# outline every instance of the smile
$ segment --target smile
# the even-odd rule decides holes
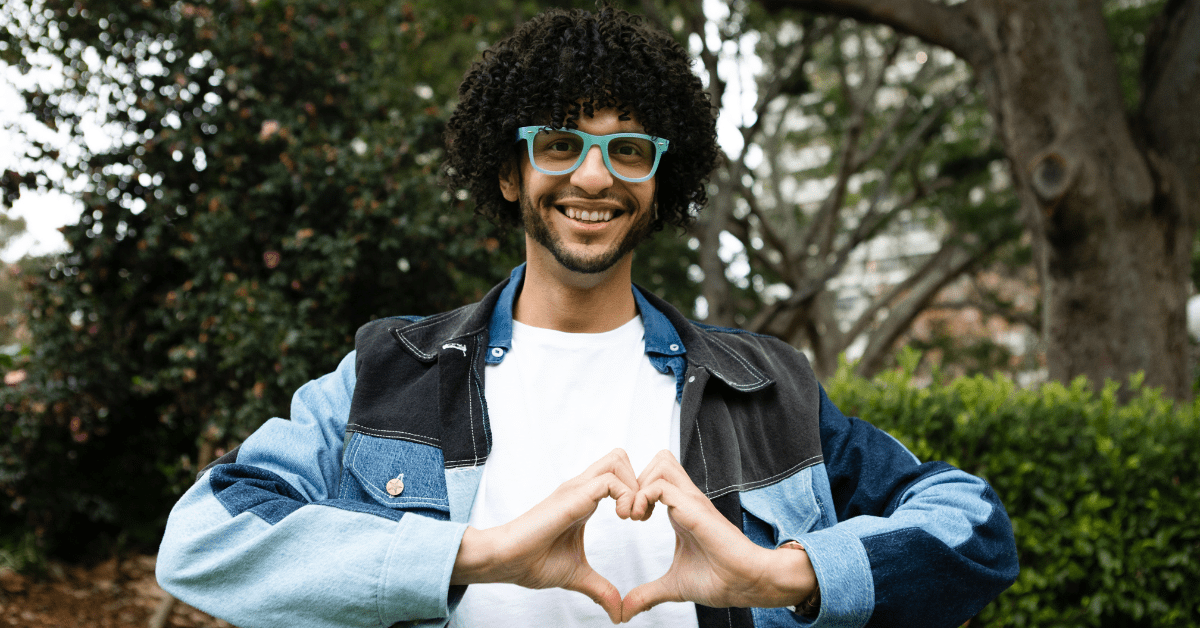
[[[610,210],[592,211],[581,210],[571,207],[558,206],[555,208],[569,218],[582,222],[591,223],[601,223],[610,221],[615,217],[624,212],[618,211],[615,212]]]

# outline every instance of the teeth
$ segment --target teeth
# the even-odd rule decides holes
[[[586,222],[605,222],[610,221],[613,217],[613,212],[609,211],[583,211],[573,208],[565,208],[565,214],[570,218]]]

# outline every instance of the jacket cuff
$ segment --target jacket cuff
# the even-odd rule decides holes
[[[439,521],[413,513],[406,513],[400,520],[385,560],[384,572],[379,586],[378,599],[382,625],[389,626],[404,618],[446,618],[450,612],[449,594],[452,571],[467,524]]]
[[[870,618],[874,605],[874,586],[869,560],[861,540],[851,533],[838,530],[837,526],[803,535],[798,540],[805,550],[816,574],[821,593],[821,606],[817,619],[810,625],[814,628],[858,628],[865,625]]]

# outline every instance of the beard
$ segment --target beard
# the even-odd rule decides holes
[[[547,249],[559,264],[568,270],[584,274],[592,274],[604,272],[633,250],[653,232],[651,212],[645,212],[635,215],[632,210],[632,202],[621,202],[626,214],[632,217],[633,221],[622,240],[609,250],[587,257],[577,254],[566,249],[558,232],[552,230],[542,214],[533,205],[530,194],[522,190],[520,201],[524,226],[527,234],[536,242]],[[554,207],[557,202],[551,204],[550,211],[559,211]]]

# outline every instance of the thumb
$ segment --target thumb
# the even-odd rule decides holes
[[[673,594],[665,581],[668,575],[658,579],[638,586],[629,592],[622,601],[622,622],[627,622],[640,613],[648,610],[661,603],[671,601],[683,601]]]
[[[585,594],[603,608],[609,616],[614,625],[620,622],[622,613],[622,600],[619,592],[615,586],[588,566],[584,565],[586,572],[570,585],[564,588]]]

